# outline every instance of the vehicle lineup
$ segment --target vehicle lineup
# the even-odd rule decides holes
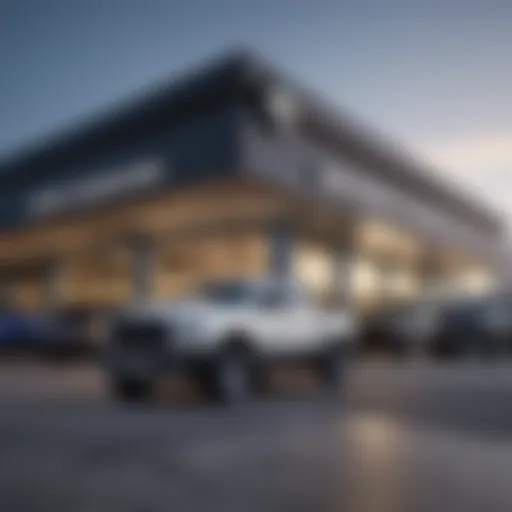
[[[512,296],[508,293],[501,292],[481,298],[463,301],[453,305],[445,310],[442,323],[436,336],[431,343],[431,351],[434,355],[444,357],[469,356],[476,356],[484,358],[494,358],[512,355]]]
[[[115,398],[125,399],[150,399],[157,377],[182,370],[192,376],[211,397],[228,404],[243,402],[263,385],[266,367],[274,363],[307,363],[312,365],[326,385],[335,391],[343,384],[347,360],[356,336],[356,323],[354,315],[346,308],[328,311],[315,307],[303,289],[293,283],[274,281],[227,280],[206,284],[192,297],[182,300],[134,305],[116,313],[109,323],[104,361]]]
[[[123,400],[143,400],[151,398],[160,377],[182,373],[188,374],[210,397],[225,403],[240,403],[265,387],[267,370],[278,365],[308,365],[332,391],[344,386],[347,364],[360,349],[381,350],[403,356],[420,355],[438,359],[474,358],[493,359],[512,356],[512,293],[501,291],[482,296],[441,298],[425,297],[374,312],[366,317],[348,306],[328,309],[318,306],[305,290],[293,280],[232,278],[205,283],[187,298],[163,301],[146,300],[133,302],[117,309],[93,310],[77,308],[33,314],[4,307],[0,315],[0,354],[42,358],[48,361],[78,359],[100,360],[115,398]]]
[[[404,356],[419,353],[441,359],[452,359],[464,357],[475,357],[484,358],[512,355],[512,296],[508,293],[499,292],[482,296],[457,298],[446,300],[430,298],[382,311],[363,322],[361,336],[367,348],[378,349]]]

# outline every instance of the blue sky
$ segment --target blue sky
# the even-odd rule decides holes
[[[414,153],[508,213],[512,221],[512,4],[509,0],[474,1],[470,0],[391,1],[379,0],[264,0],[247,2],[243,0],[0,0],[0,152],[5,154],[60,127],[73,123],[163,77],[179,72],[209,56],[240,45],[253,48],[393,140],[402,142]]]

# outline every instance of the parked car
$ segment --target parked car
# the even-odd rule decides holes
[[[0,316],[0,350],[5,354],[25,353],[30,352],[34,354],[39,353],[43,347],[47,345],[51,338],[49,322],[43,316],[29,313],[12,310],[4,310]]]
[[[338,388],[343,382],[348,354],[355,336],[356,325],[353,315],[346,311],[325,312],[315,307],[303,290],[293,284],[267,281],[227,280],[205,285],[195,297],[186,300],[133,306],[115,315],[109,328],[109,341],[105,360],[115,396],[124,399],[149,398],[156,378],[161,375],[183,370],[194,377],[201,386],[215,398],[227,403],[242,402],[262,384],[264,372],[268,363],[286,363],[305,362],[313,364],[324,381],[333,388]]]
[[[471,356],[488,357],[496,357],[512,353],[512,295],[500,293],[476,299],[466,300],[447,309],[443,317],[442,325],[437,337],[433,340],[432,350],[435,355],[443,357]]]
[[[104,338],[104,329],[108,318],[111,313],[111,309],[103,307],[84,307],[77,306],[62,309],[54,313],[53,320],[57,353],[64,357],[87,358],[95,358],[100,351],[101,344]]]
[[[39,312],[35,313],[11,310],[4,310],[0,316],[0,351],[5,354],[24,354],[52,360],[89,357],[95,355],[97,349],[91,328],[93,316],[92,311],[70,309],[66,310]]]
[[[374,351],[382,351],[396,355],[405,356],[417,353],[424,353],[427,349],[430,342],[440,327],[443,311],[446,306],[446,302],[433,298],[424,298],[407,304],[393,305],[366,318],[362,328],[363,332],[362,336],[364,348]]]

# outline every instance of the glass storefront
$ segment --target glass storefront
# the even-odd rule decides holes
[[[155,272],[155,297],[159,299],[178,297],[189,292],[204,282],[218,279],[236,277],[258,277],[264,275],[267,269],[268,255],[268,243],[263,231],[240,232],[206,235],[162,242],[158,248]]]
[[[335,268],[334,264],[333,251],[327,247],[315,242],[299,240],[296,245],[293,256],[293,273],[299,283],[306,288],[313,297],[322,304],[328,301],[333,291],[333,284],[335,281]]]
[[[18,247],[31,254],[36,249],[43,253],[55,241],[61,245],[54,251],[59,254],[59,303],[63,305],[83,305],[98,306],[122,304],[132,301],[137,295],[140,279],[147,281],[147,295],[157,299],[168,299],[186,294],[204,282],[229,277],[263,277],[273,270],[275,243],[274,220],[282,218],[276,207],[283,208],[284,199],[264,197],[247,188],[243,191],[251,201],[226,190],[220,201],[220,189],[211,189],[177,198],[174,203],[163,199],[138,205],[124,213],[120,210],[105,215],[105,221],[84,222],[70,227],[38,232]],[[359,221],[355,224],[352,242],[346,246],[345,261],[340,261],[334,248],[340,241],[343,230],[334,213],[326,211],[325,218],[306,210],[296,217],[293,239],[281,244],[279,250],[292,251],[283,256],[293,275],[319,303],[330,303],[334,296],[348,295],[362,309],[378,308],[384,303],[409,301],[430,290],[420,264],[425,247],[412,236],[377,222]],[[29,270],[14,273],[7,267],[7,280],[2,288],[16,308],[32,310],[42,309],[48,305],[48,276],[39,268]],[[484,266],[471,265],[453,258],[435,278],[435,287],[478,294],[493,287],[492,273]],[[137,230],[147,233],[152,246],[152,252],[136,262],[134,247],[128,243],[123,234],[128,222],[137,222]],[[116,237],[109,238],[110,233],[117,233]]]
[[[96,250],[70,256],[63,264],[64,283],[62,288],[62,302],[67,305],[92,305],[96,306],[113,305],[125,302],[131,298],[133,294],[132,269],[133,255],[128,247],[120,246],[100,247]]]

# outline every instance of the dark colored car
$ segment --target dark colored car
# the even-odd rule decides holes
[[[96,357],[99,351],[104,324],[109,312],[107,308],[74,307],[61,310],[53,315],[52,321],[54,336],[54,348],[53,350],[56,355],[68,357],[87,358]]]
[[[380,351],[402,356],[425,352],[431,339],[437,333],[442,312],[445,305],[442,300],[423,299],[405,304],[392,306],[373,314],[363,322],[362,334],[364,347],[371,351]]]
[[[49,321],[44,316],[14,311],[4,311],[0,316],[0,350],[4,353],[33,352],[34,353],[44,351],[44,347],[51,343],[52,331]]]
[[[75,308],[56,312],[32,313],[12,311],[4,311],[0,316],[0,351],[4,354],[26,354],[51,359],[95,357],[98,348],[94,334],[94,321],[99,316],[95,311]]]
[[[512,353],[512,296],[507,294],[499,294],[491,296],[466,301],[448,308],[444,313],[439,331],[432,343],[431,349],[434,354],[441,357],[453,357],[470,355],[484,357],[497,357]]]
[[[395,328],[395,320],[402,312],[403,308],[397,307],[393,307],[366,315],[363,319],[361,330],[361,348],[366,352],[384,352],[390,354],[400,355],[404,354],[406,345],[405,341],[401,335]]]

